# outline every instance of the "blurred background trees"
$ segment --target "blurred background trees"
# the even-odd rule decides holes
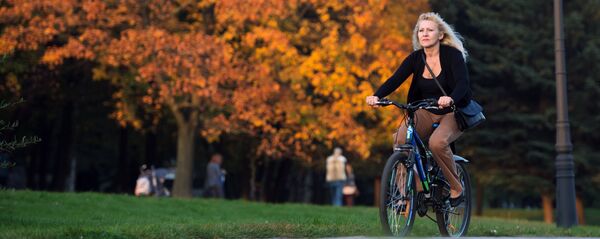
[[[521,207],[538,206],[541,200],[546,211],[546,220],[551,219],[554,195],[555,123],[556,122],[553,29],[553,5],[543,1],[494,1],[484,2],[463,0],[459,1],[431,0],[433,11],[439,11],[463,36],[470,53],[469,66],[475,97],[483,102],[490,117],[484,126],[465,137],[459,143],[459,150],[474,158],[473,171],[479,189],[477,192],[480,212],[483,199],[488,197],[490,206],[497,207],[507,203],[514,203]],[[592,101],[599,92],[600,83],[593,62],[600,62],[599,41],[600,27],[593,23],[599,19],[600,4],[586,1],[569,1],[564,3],[569,109],[576,167],[576,187],[578,203],[598,207],[594,199],[599,197],[597,175],[600,163],[598,152],[590,143],[600,140],[596,134],[598,117],[595,113],[600,105]]]
[[[544,1],[405,1],[335,1],[307,0],[289,1],[254,0],[190,1],[185,0],[151,1],[5,1],[0,4],[0,95],[5,99],[25,98],[28,102],[13,111],[2,113],[5,119],[19,119],[25,127],[19,127],[17,134],[38,135],[45,140],[27,150],[12,153],[12,160],[27,173],[26,188],[63,191],[69,188],[69,178],[75,178],[73,189],[79,191],[132,192],[139,165],[144,163],[162,167],[177,167],[174,196],[191,197],[201,187],[208,155],[219,152],[225,156],[224,168],[228,170],[226,187],[227,195],[276,202],[291,201],[325,203],[324,160],[335,146],[342,146],[355,169],[361,194],[357,203],[373,204],[374,182],[391,150],[391,133],[398,125],[399,112],[392,110],[374,110],[365,106],[364,101],[395,69],[411,50],[412,29],[419,14],[430,10],[437,11],[463,35],[470,54],[468,61],[475,97],[481,101],[489,118],[485,125],[466,134],[458,144],[459,152],[474,160],[472,165],[479,207],[537,207],[554,194],[554,97],[552,4]],[[567,64],[574,150],[577,168],[577,187],[583,203],[592,207],[599,194],[598,151],[591,143],[597,141],[598,104],[593,103],[600,89],[594,64],[599,61],[599,4],[570,0],[565,5]],[[404,101],[408,83],[391,98]]]

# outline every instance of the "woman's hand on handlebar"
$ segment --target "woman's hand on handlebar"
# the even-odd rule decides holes
[[[454,103],[452,98],[448,96],[441,96],[438,100],[438,105],[440,109],[449,107]]]
[[[377,105],[377,103],[379,100],[380,99],[376,96],[367,96],[366,99],[366,103],[370,106],[375,107],[379,107],[379,105]]]

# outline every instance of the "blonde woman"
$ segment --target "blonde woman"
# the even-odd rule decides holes
[[[449,145],[459,137],[462,133],[459,129],[455,120],[454,114],[450,106],[455,105],[459,107],[466,106],[472,97],[470,88],[467,68],[465,64],[467,53],[463,46],[461,38],[437,13],[429,12],[420,15],[413,32],[413,44],[414,50],[402,63],[394,73],[373,95],[366,98],[367,104],[374,107],[379,99],[387,96],[395,90],[412,74],[412,81],[409,89],[407,102],[412,102],[418,100],[432,98],[438,99],[439,109],[431,110],[419,110],[415,113],[416,117],[416,131],[423,138],[429,137],[429,147],[436,161],[450,185],[450,203],[454,206],[458,205],[463,199],[462,194],[463,189],[458,177],[455,163],[453,159],[453,154]],[[398,132],[396,144],[404,144],[406,137],[406,126],[404,121]],[[444,95],[425,66],[426,62],[443,88],[448,95]],[[434,123],[440,124],[437,128],[433,128]]]

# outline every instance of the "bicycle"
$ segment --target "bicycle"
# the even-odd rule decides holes
[[[407,112],[407,125],[406,144],[394,146],[394,151],[387,161],[382,174],[379,208],[380,218],[383,229],[386,234],[394,236],[407,236],[412,228],[416,214],[421,217],[425,216],[437,223],[440,233],[444,236],[460,237],[467,235],[471,214],[471,193],[470,178],[466,169],[466,165],[469,161],[458,155],[452,156],[457,164],[457,169],[460,181],[463,187],[464,199],[458,206],[452,207],[449,202],[450,186],[432,156],[431,152],[418,135],[415,129],[415,112],[419,109],[430,109],[437,108],[437,99],[428,99],[417,101],[407,104],[402,104],[386,99],[380,99],[376,105],[383,106],[393,105]],[[415,170],[421,182],[423,191],[418,193],[414,176]],[[430,207],[436,215],[436,220],[426,213]]]

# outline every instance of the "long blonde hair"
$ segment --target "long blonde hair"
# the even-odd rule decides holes
[[[449,24],[444,21],[438,13],[432,12],[428,12],[420,15],[414,29],[412,38],[414,50],[418,50],[423,48],[420,44],[418,39],[418,35],[419,25],[421,21],[428,20],[432,21],[438,24],[439,30],[444,36],[442,40],[441,39],[441,44],[451,46],[459,50],[462,54],[465,61],[466,61],[468,54],[466,50],[463,45],[463,39],[458,32],[454,31],[454,30]]]

